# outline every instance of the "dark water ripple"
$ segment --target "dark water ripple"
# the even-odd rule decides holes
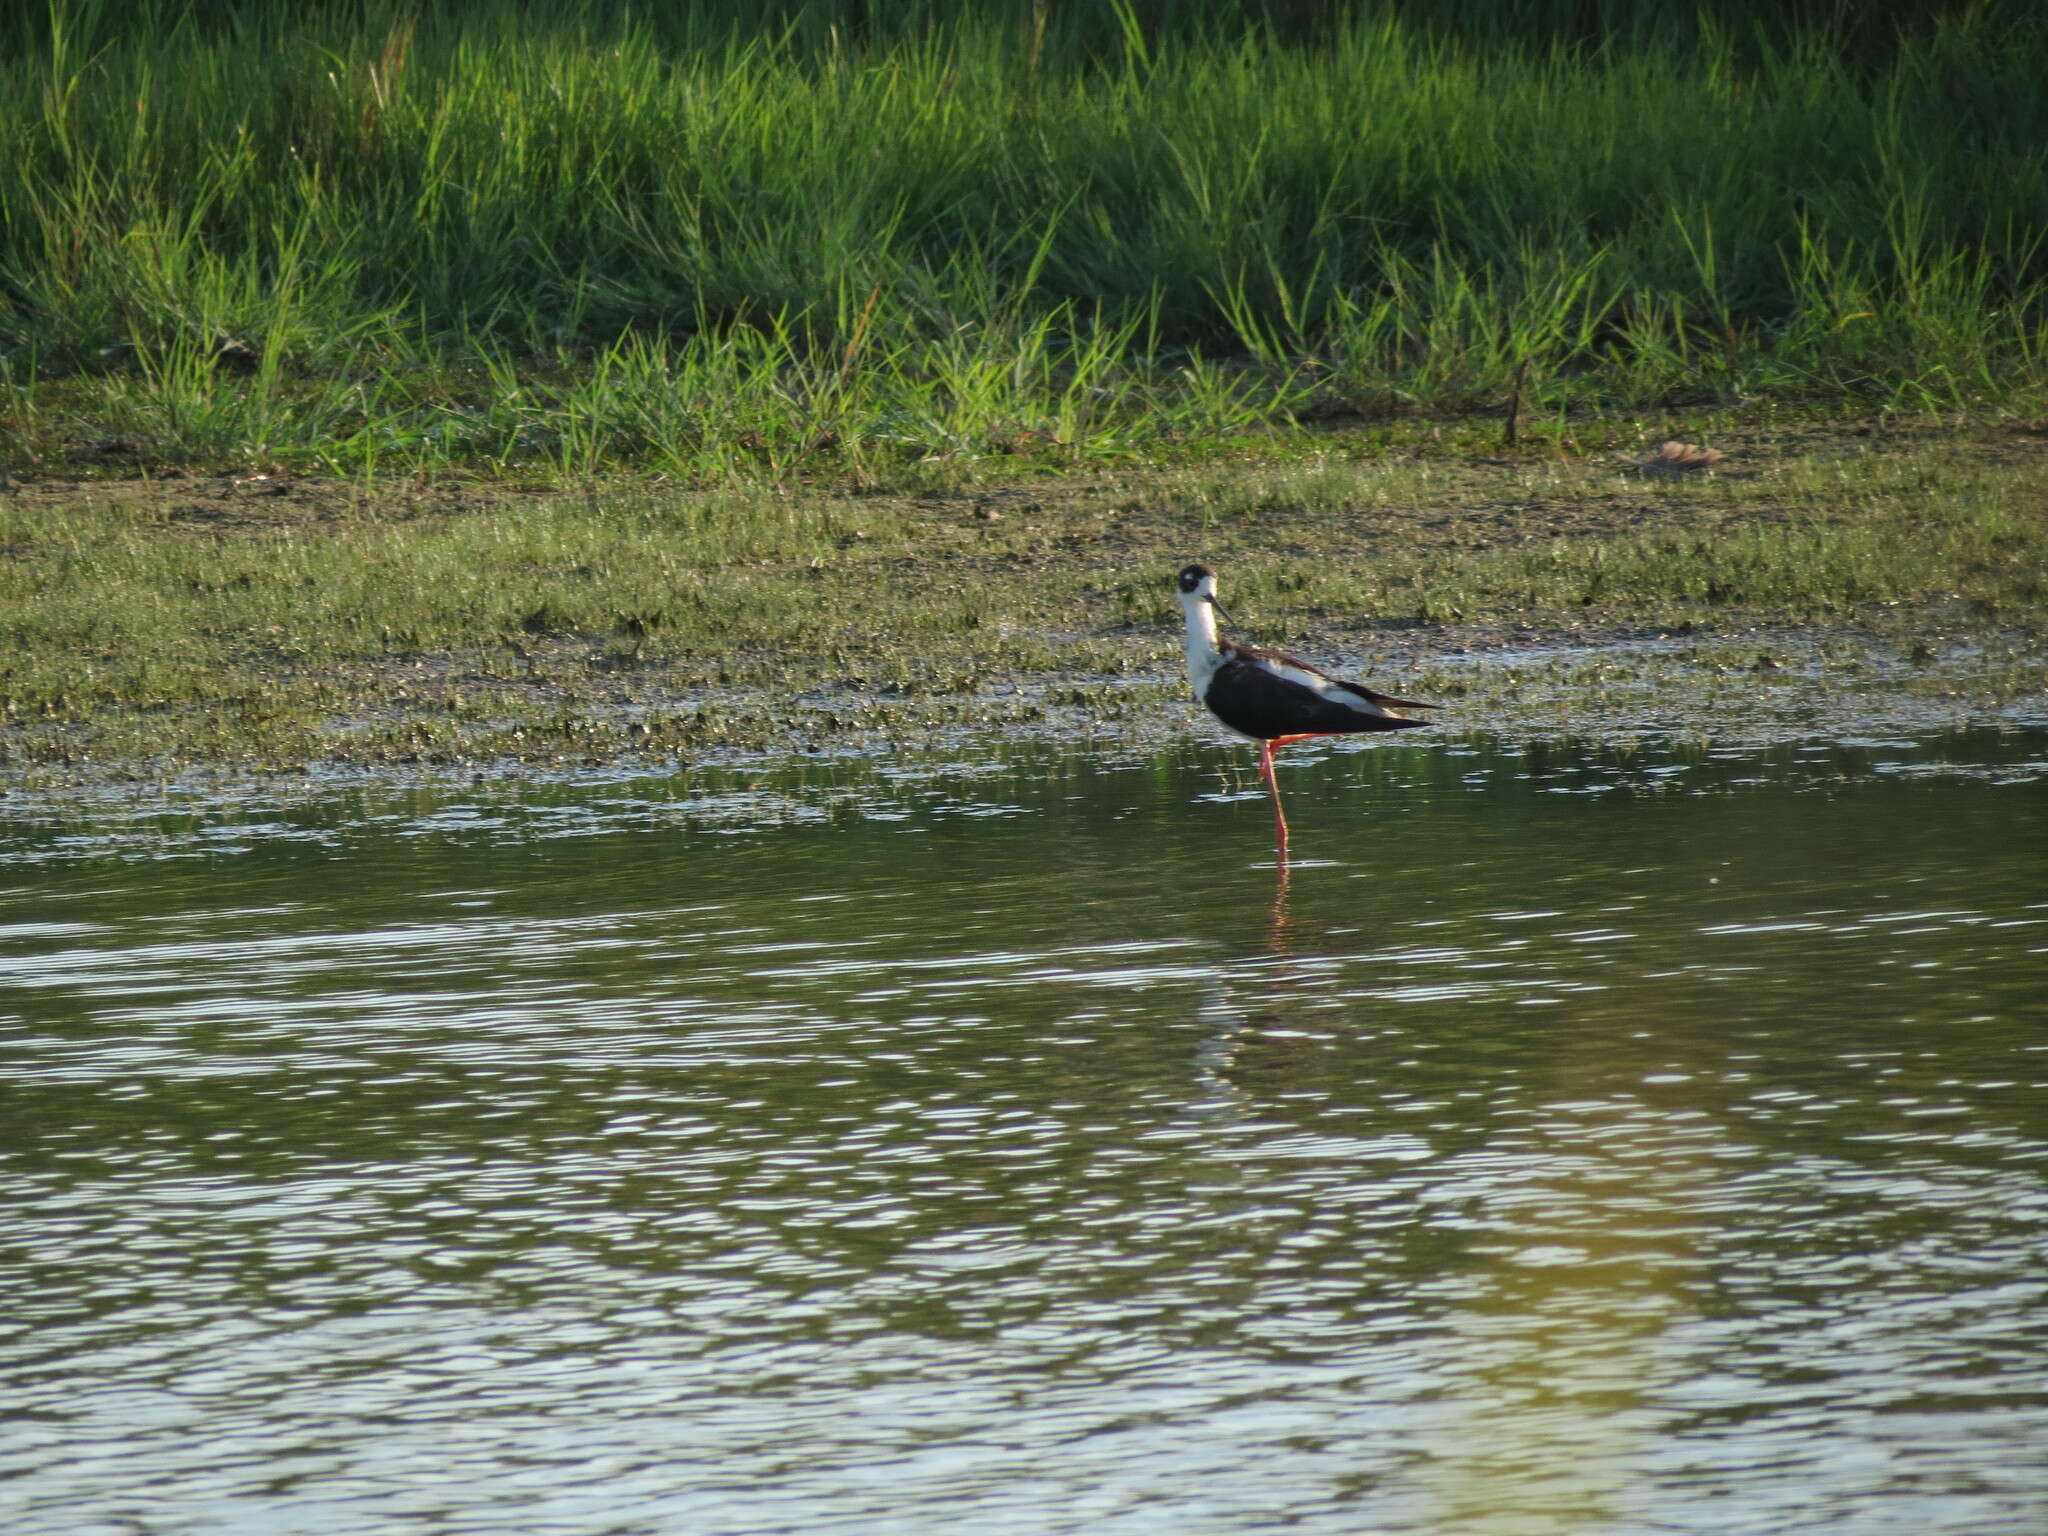
[[[2048,1525],[2048,847],[2039,740],[1985,737],[1720,755],[1396,749],[1302,757],[1289,778],[1302,863],[1283,884],[1258,853],[1265,811],[1208,754],[1121,769],[1050,757],[832,782],[425,791],[250,808],[159,805],[105,820],[23,815],[0,838],[25,880],[0,898],[7,1111],[0,1139],[0,1514],[12,1532],[1238,1532],[2037,1532]]]

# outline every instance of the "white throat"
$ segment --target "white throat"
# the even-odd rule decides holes
[[[1185,618],[1185,656],[1189,680],[1198,700],[1206,697],[1208,686],[1223,658],[1219,647],[1214,606],[1210,600],[1214,593],[1213,580],[1205,580],[1196,591],[1178,594]]]

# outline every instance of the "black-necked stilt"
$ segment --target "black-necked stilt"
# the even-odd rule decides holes
[[[1186,623],[1185,649],[1188,674],[1196,696],[1224,727],[1259,744],[1259,769],[1273,800],[1278,857],[1285,863],[1289,838],[1272,759],[1276,747],[1321,736],[1413,728],[1434,723],[1393,714],[1394,708],[1425,709],[1437,707],[1380,693],[1361,684],[1336,678],[1284,652],[1241,645],[1217,635],[1216,575],[1204,565],[1192,564],[1181,570],[1176,584]]]

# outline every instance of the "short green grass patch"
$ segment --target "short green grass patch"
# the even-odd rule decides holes
[[[193,482],[85,485],[69,498],[0,497],[0,751],[7,763],[472,759],[494,755],[576,760],[1031,722],[1063,709],[1100,722],[1124,718],[1177,663],[1171,571],[1189,557],[1220,568],[1235,633],[1329,657],[1398,645],[1412,677],[1450,695],[1483,684],[1430,654],[1512,632],[1559,638],[1692,629],[1702,640],[1767,624],[1879,635],[1903,655],[1965,630],[1991,637],[2047,631],[2048,461],[2026,439],[1932,431],[1901,440],[1846,431],[1791,453],[1760,437],[1715,472],[1675,482],[1641,477],[1611,454],[1478,461],[1414,433],[1403,443],[1325,436],[1317,451],[1089,477],[1037,478],[917,495],[683,489],[639,480],[524,495],[471,487],[297,488],[223,481],[209,502]]]

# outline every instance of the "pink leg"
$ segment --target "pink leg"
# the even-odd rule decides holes
[[[1275,820],[1276,854],[1279,862],[1284,866],[1288,858],[1288,830],[1284,815],[1273,759],[1275,741],[1268,740],[1260,742],[1259,772],[1267,783],[1272,800]]]

